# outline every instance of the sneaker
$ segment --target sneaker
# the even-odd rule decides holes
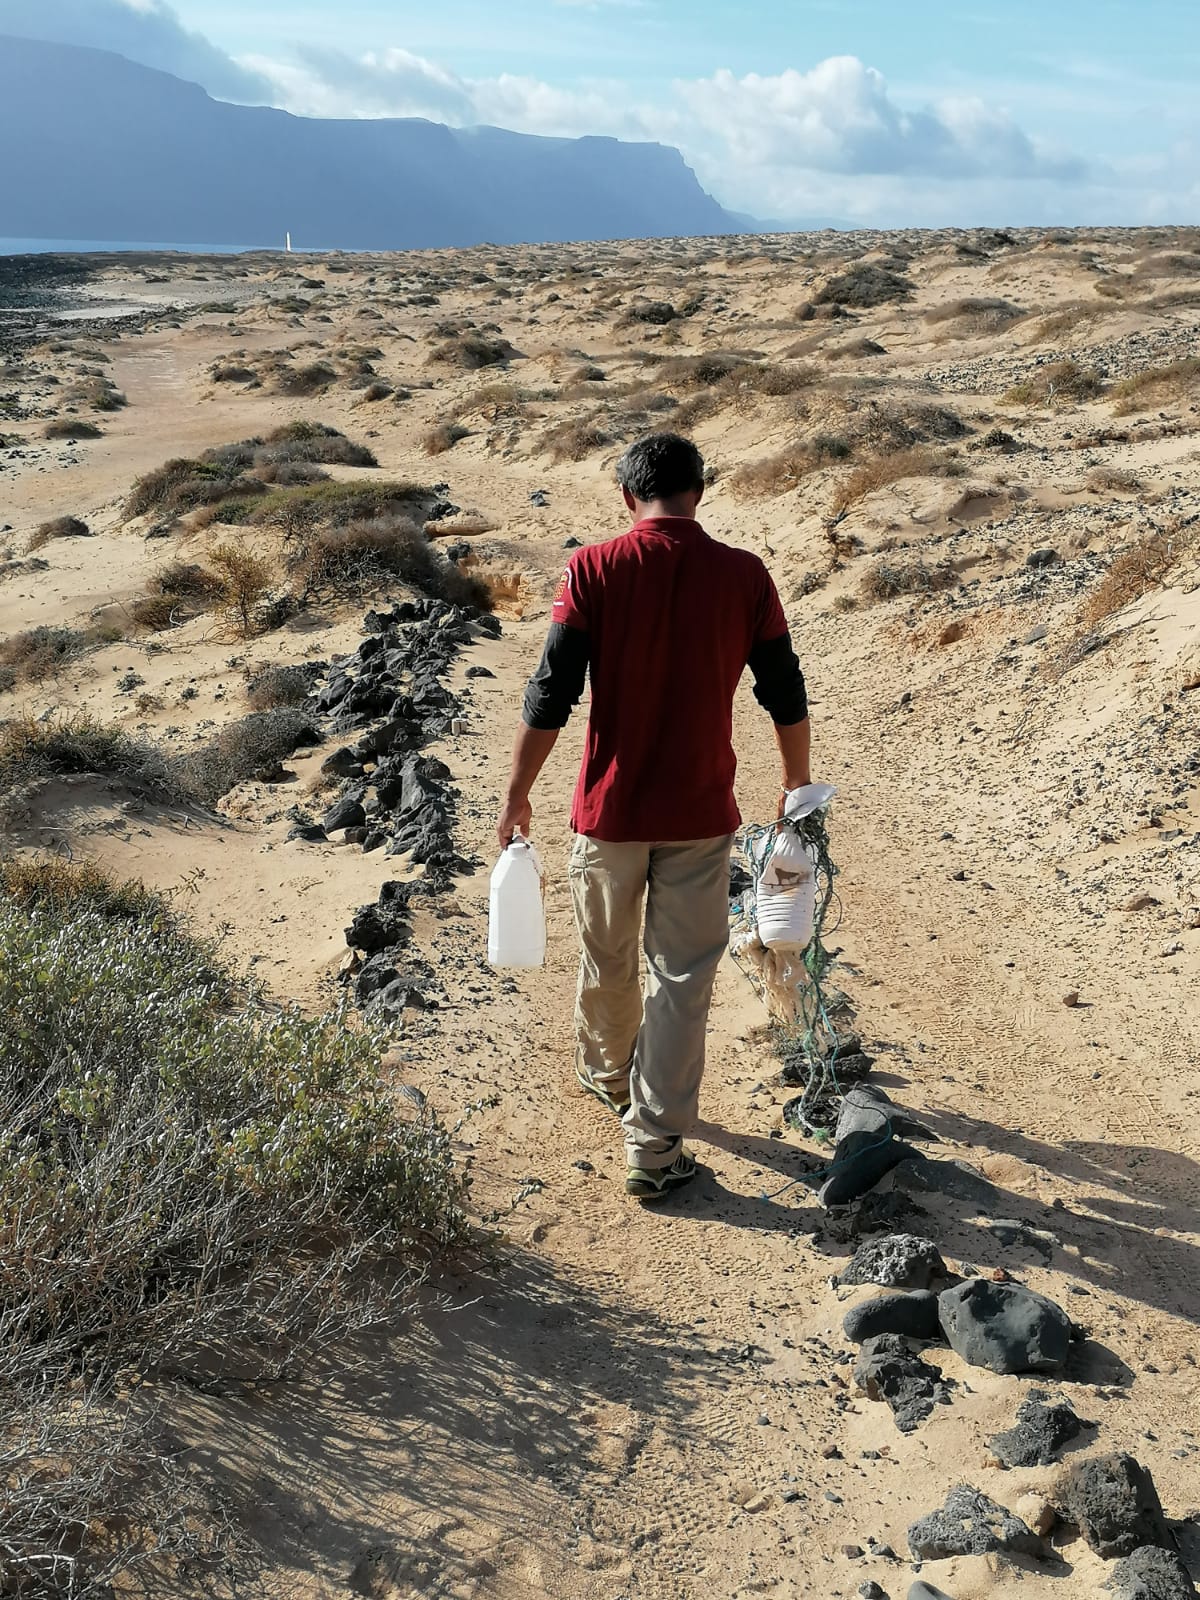
[[[670,1166],[659,1169],[628,1168],[625,1186],[626,1193],[636,1197],[644,1203],[654,1203],[666,1199],[671,1192],[687,1184],[697,1175],[698,1167],[694,1157],[682,1149]]]
[[[615,1095],[604,1085],[595,1079],[589,1070],[581,1065],[576,1065],[577,1079],[582,1088],[596,1098],[611,1112],[618,1117],[623,1117],[630,1107],[630,1101],[627,1088],[621,1096]]]

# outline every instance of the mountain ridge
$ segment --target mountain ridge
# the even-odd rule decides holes
[[[22,153],[0,170],[0,231],[13,237],[167,239],[180,244],[257,245],[281,243],[286,232],[306,248],[384,249],[742,233],[744,225],[706,193],[677,148],[601,137],[549,138],[482,126],[460,129],[422,119],[314,119],[271,108],[215,100],[200,86],[108,51],[0,35],[0,147]]]

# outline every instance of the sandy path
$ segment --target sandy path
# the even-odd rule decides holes
[[[194,1403],[178,1420],[198,1459],[251,1515],[260,1566],[251,1592],[315,1600],[366,1592],[381,1599],[714,1600],[853,1596],[868,1578],[903,1596],[910,1573],[869,1541],[905,1552],[904,1529],[964,1479],[1013,1507],[1053,1474],[998,1472],[985,1447],[1029,1386],[930,1353],[959,1389],[913,1436],[855,1391],[841,1321],[848,1295],[828,1282],[847,1256],[800,1176],[818,1153],[779,1129],[777,1066],[761,1036],[762,1008],[731,963],[718,978],[697,1152],[709,1174],[662,1212],[626,1200],[619,1128],[574,1085],[570,1031],[575,955],[565,876],[567,810],[583,730],[580,717],[561,740],[535,796],[535,834],[549,862],[550,957],[543,973],[507,977],[485,969],[487,870],[463,880],[420,919],[418,940],[440,983],[439,1008],[405,1026],[398,1069],[451,1117],[484,1100],[457,1135],[485,1215],[498,1213],[509,1242],[495,1263],[447,1280],[423,1318],[272,1399]],[[994,1209],[1054,1235],[1049,1254],[1002,1246],[969,1204],[925,1195],[910,1226],[935,1238],[952,1264],[1005,1269],[1063,1302],[1092,1335],[1074,1354],[1065,1384],[1081,1414],[1101,1420],[1103,1446],[1139,1452],[1174,1512],[1194,1506],[1200,1163],[1195,1117],[1197,940],[1167,960],[1168,907],[1137,920],[1093,871],[1169,827],[1109,847],[1075,834],[1062,794],[1075,751],[1109,718],[1147,715],[1149,630],[1131,636],[1059,693],[996,677],[995,652],[1030,622],[985,615],[960,656],[934,656],[921,627],[788,599],[814,697],[816,773],[840,785],[832,838],[841,873],[840,970],[883,1084],[995,1184]],[[614,532],[610,450],[576,465],[526,460],[482,429],[433,468],[418,437],[479,375],[414,393],[406,411],[362,414],[340,390],[316,406],[212,390],[201,374],[229,345],[276,347],[290,336],[276,325],[231,335],[216,328],[158,332],[115,348],[114,372],[132,403],[70,469],[8,473],[3,492],[22,533],[50,514],[83,511],[110,530],[129,479],[170,455],[261,431],[303,408],[372,441],[389,475],[446,474],[458,503],[484,511],[499,531],[475,541],[490,571],[521,579],[501,640],[472,651],[497,677],[454,681],[466,704],[466,732],[436,748],[460,789],[458,841],[486,862],[524,680],[536,659],[564,538]],[[320,757],[295,761],[295,781],[240,790],[229,827],[189,824],[70,786],[45,800],[54,837],[164,886],[202,868],[191,903],[202,926],[230,923],[229,949],[280,995],[325,999],[344,952],[338,931],[399,865],[343,849],[286,845],[287,806],[306,797]],[[142,724],[186,740],[238,713],[246,668],[351,648],[358,618],[345,614],[235,647],[199,625],[160,656],[116,644],[52,685],[58,703],[134,719],[108,676],[134,659],[168,707]],[[175,544],[114,533],[52,552],[50,580],[0,590],[0,628],[74,616],[134,592]],[[719,482],[704,516],[710,528],[766,555],[785,593],[821,554],[820,518],[792,501],[738,502]],[[744,814],[761,819],[775,805],[775,754],[763,716],[744,690],[736,712]],[[1025,1576],[1022,1593],[1080,1600],[1098,1593],[1103,1566],[1076,1541],[1059,1571]],[[944,506],[960,487],[936,482],[883,501],[883,528],[946,527]],[[723,468],[786,439],[740,414],[709,426]],[[925,1574],[962,1600],[1003,1592],[1006,1581],[984,1560],[939,1563]],[[1154,886],[1171,907],[1189,890],[1187,840],[1164,841]],[[1033,454],[1014,459],[1059,512],[1077,468]],[[1171,474],[1186,469],[1177,441],[1139,455]],[[913,370],[940,357],[908,323]],[[1008,733],[1027,715],[1042,769]],[[1166,616],[1156,650],[1189,625],[1186,607]],[[196,684],[195,724],[177,706],[181,689]],[[533,386],[553,369],[531,359],[520,375]],[[780,291],[770,287],[757,313],[777,316]],[[389,370],[418,369],[403,345]],[[1022,549],[994,568],[1021,571]]]

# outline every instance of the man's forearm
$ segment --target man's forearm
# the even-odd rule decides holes
[[[811,744],[811,722],[807,716],[802,721],[789,725],[775,725],[775,735],[780,754],[782,767],[781,778],[782,786],[786,791],[811,784],[810,748]]]
[[[522,722],[518,728],[506,798],[510,801],[528,799],[534,785],[559,736],[560,729],[535,729]]]
[[[534,784],[557,741],[560,729],[535,729],[522,722],[519,726],[515,743],[509,782],[497,828],[497,834],[501,848],[506,848],[517,832],[528,838],[532,814],[529,796]]]

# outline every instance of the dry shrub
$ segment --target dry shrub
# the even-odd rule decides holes
[[[437,456],[448,452],[461,440],[470,436],[470,429],[457,423],[443,422],[434,425],[427,430],[422,438],[422,449],[427,456]]]
[[[602,414],[595,414],[589,417],[571,419],[555,425],[542,434],[540,444],[542,449],[549,452],[554,463],[583,461],[596,450],[611,442],[613,437],[604,425],[605,420]]]
[[[248,366],[232,362],[217,362],[210,369],[210,377],[214,383],[236,382],[241,383],[255,383],[259,380],[256,371]]]
[[[814,297],[814,305],[842,305],[857,309],[870,309],[889,302],[907,299],[913,290],[908,278],[881,263],[858,262],[844,272],[829,279]]]
[[[99,438],[103,436],[103,430],[95,424],[80,418],[58,418],[46,424],[42,435],[48,439],[62,439],[71,440]]]
[[[1058,343],[1064,337],[1078,328],[1089,325],[1105,315],[1104,309],[1080,302],[1074,302],[1058,309],[1041,318],[1035,326],[1031,342],[1048,343]]]
[[[253,711],[263,711],[281,707],[301,705],[307,700],[315,684],[325,671],[325,663],[303,663],[291,665],[267,667],[248,679],[245,695]]]
[[[1075,360],[1065,359],[1035,369],[1027,379],[1009,389],[1001,398],[1001,404],[1014,405],[1050,404],[1055,406],[1077,404],[1097,397],[1104,393],[1104,381],[1096,370],[1081,367]]]
[[[848,457],[851,447],[847,441],[834,435],[819,434],[808,440],[798,441],[771,456],[744,465],[732,476],[731,485],[736,493],[749,497],[777,496],[795,488],[803,478],[833,461]]]
[[[1146,306],[1152,310],[1172,310],[1200,307],[1200,285],[1189,288],[1157,295],[1146,302]]]
[[[245,495],[265,493],[265,485],[258,480],[247,477],[229,463],[182,458],[174,458],[134,481],[123,512],[127,518],[141,517],[157,510],[168,516],[176,516],[205,505],[214,504],[233,494]]]
[[[629,306],[619,322],[625,325],[636,323],[658,326],[665,326],[673,322],[677,316],[676,310],[669,302],[646,299],[637,299]]]
[[[886,354],[886,349],[875,341],[865,337],[852,341],[846,345],[827,348],[824,352],[825,360],[832,361],[843,359],[868,358]]]
[[[312,717],[295,706],[282,706],[254,712],[220,730],[210,741],[178,758],[174,765],[182,788],[202,805],[210,806],[239,784],[248,781],[277,782],[284,762],[292,757],[299,746],[316,744],[321,737]]]
[[[67,774],[96,773],[117,776],[132,787],[166,796],[179,792],[170,765],[153,745],[132,736],[115,724],[106,724],[83,713],[40,721],[25,716],[0,725],[0,796],[18,785]]]
[[[272,584],[272,571],[267,561],[239,542],[228,541],[216,545],[208,551],[207,558],[221,584],[220,599],[225,608],[227,619],[242,637],[249,637],[261,628],[259,606]]]
[[[231,500],[242,502],[264,494],[269,484],[308,483],[326,478],[319,466],[333,464],[360,467],[378,466],[372,451],[325,424],[300,419],[278,428],[263,438],[256,437],[207,449],[197,458],[174,458],[136,480],[125,503],[125,516],[134,517],[157,511],[171,517]]]
[[[276,372],[275,385],[278,392],[293,397],[310,397],[322,394],[336,382],[337,375],[333,368],[323,362],[313,362],[297,368],[284,365]]]
[[[506,340],[489,338],[479,333],[467,331],[446,338],[433,349],[428,359],[432,363],[452,366],[465,371],[478,370],[486,367],[506,365],[516,354],[514,347]]]
[[[964,297],[933,308],[925,313],[925,320],[930,324],[936,326],[952,322],[956,324],[953,334],[986,334],[1001,331],[1025,315],[1023,311],[1002,298],[992,297]]]
[[[131,618],[139,626],[152,631],[161,631],[177,625],[221,598],[225,592],[225,578],[196,563],[176,560],[169,562],[152,577],[149,593],[136,599],[130,607]]]
[[[105,869],[93,863],[72,863],[57,854],[0,858],[0,896],[24,911],[45,910],[58,917],[85,910],[106,917],[162,916],[169,919],[169,907],[164,899],[137,881],[116,879]]]
[[[69,386],[64,392],[64,399],[69,402],[89,405],[95,412],[110,412],[122,408],[127,404],[126,396],[117,390],[115,384],[107,378],[96,376],[84,379]]]
[[[1085,626],[1090,628],[1137,600],[1163,586],[1171,570],[1194,540],[1182,529],[1148,531],[1139,541],[1116,556],[1098,587],[1082,606],[1081,618]]]
[[[177,625],[183,619],[180,614],[178,602],[165,594],[139,596],[129,604],[129,612],[132,622],[138,627],[151,632],[162,632]]]
[[[1114,415],[1124,415],[1177,403],[1189,398],[1200,384],[1200,357],[1187,357],[1161,367],[1149,369],[1116,383],[1109,392],[1114,402]]]
[[[863,575],[862,592],[867,600],[882,601],[908,594],[929,594],[953,587],[958,581],[958,575],[953,568],[945,564],[932,567],[918,560],[907,564],[879,560]]]
[[[327,596],[364,594],[398,580],[424,594],[481,610],[491,609],[485,586],[440,555],[411,517],[393,512],[366,520],[319,529],[298,540],[288,555],[288,571],[301,604]]]
[[[868,495],[903,479],[930,475],[938,466],[937,458],[927,449],[916,447],[889,452],[863,463],[852,471],[836,490],[831,508],[834,515],[842,515]]]
[[[373,468],[379,465],[375,455],[368,447],[348,438],[339,430],[329,425],[305,419],[297,419],[268,433],[263,441],[253,440],[225,449],[250,450],[250,458],[242,464],[260,467],[269,463],[311,463]],[[203,459],[213,459],[215,452],[205,452]]]
[[[151,581],[153,592],[174,598],[200,600],[210,600],[222,594],[222,579],[199,564],[180,560],[175,560],[168,563],[155,574]]]
[[[0,641],[0,691],[10,689],[20,682],[39,682],[54,674],[69,662],[81,656],[97,642],[96,636],[73,628],[50,625],[41,625],[31,629],[20,631]]]
[[[330,475],[322,468],[311,463],[287,461],[256,466],[253,476],[262,483],[271,487],[294,487],[300,485],[327,481]],[[193,522],[195,526],[202,527],[215,518],[216,504],[202,509]],[[235,488],[235,496],[239,491]]]
[[[502,415],[520,414],[527,399],[531,398],[530,392],[511,382],[499,381],[486,383],[462,399],[454,408],[453,415],[457,418],[479,413],[492,415],[493,421]]]
[[[789,361],[767,362],[736,353],[716,351],[692,357],[681,357],[666,361],[656,368],[655,378],[663,387],[675,391],[693,391],[679,406],[674,425],[684,432],[731,406],[739,405],[757,396],[781,398],[799,394],[817,383],[817,372],[807,364]]]
[[[297,539],[323,526],[344,526],[353,522],[397,515],[413,518],[439,504],[439,496],[430,488],[395,480],[374,482],[328,482],[276,490],[262,500],[248,503],[224,502],[217,510],[221,522],[279,527],[288,539]]]
[[[388,382],[381,380],[371,381],[366,385],[355,404],[365,404],[377,402],[391,397],[394,392],[393,386]]]
[[[27,548],[30,553],[42,548],[53,540],[64,538],[90,537],[92,532],[89,526],[81,519],[71,516],[63,516],[40,524],[31,536]]]
[[[1142,281],[1166,278],[1182,278],[1200,276],[1200,252],[1166,252],[1145,257],[1137,265],[1133,274],[1135,280]]]
[[[1110,466],[1095,467],[1088,475],[1087,485],[1090,489],[1100,492],[1110,491],[1130,493],[1134,493],[1142,489],[1141,481],[1135,473],[1129,470]]]

